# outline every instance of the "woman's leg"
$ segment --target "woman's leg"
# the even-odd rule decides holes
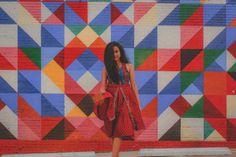
[[[119,157],[120,146],[121,144],[121,139],[118,137],[116,137],[112,139],[112,157]]]

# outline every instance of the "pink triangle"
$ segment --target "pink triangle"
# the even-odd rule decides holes
[[[89,117],[89,118],[93,123],[95,125],[99,128],[101,128],[103,126],[104,122],[101,120],[100,120],[96,117]]]
[[[162,68],[174,55],[175,57],[176,52],[177,54],[179,50],[177,49],[158,49],[158,66],[157,64],[158,70]]]
[[[79,132],[85,137],[88,139],[90,139],[95,133],[96,135],[97,130],[101,129],[99,128],[95,125],[93,123],[88,117],[78,128]],[[90,130],[92,131],[87,131]]]
[[[26,125],[24,121],[22,121],[19,117],[18,120],[18,139],[21,140],[40,140],[40,137],[36,135],[30,127]],[[41,130],[40,128],[39,131]]]
[[[18,64],[17,63],[17,59],[18,61],[17,56],[18,58],[17,54],[18,50],[17,48],[0,48],[0,53],[8,62],[9,60],[9,64],[10,62],[13,67],[17,69]]]
[[[202,26],[181,26],[181,48],[183,48],[194,36],[195,35],[201,30]]]
[[[80,124],[81,125],[87,118],[88,117],[80,117],[76,116],[78,117],[66,117],[67,120],[76,128],[78,128]]]
[[[134,4],[134,16],[135,14],[134,19],[134,23],[138,22],[153,6],[157,3],[151,3],[141,2],[137,2],[135,3]]]
[[[41,21],[41,3],[39,2],[20,2],[23,7],[36,19],[40,24]]]
[[[157,139],[157,120],[154,121],[147,127],[146,128],[140,135],[136,137],[137,140],[146,141],[156,141]]]
[[[65,24],[59,19],[58,18],[55,14],[51,14],[51,16],[44,21],[43,24]]]
[[[75,94],[73,93],[80,94],[86,94],[86,93],[79,85],[75,80],[71,78],[69,74],[66,72],[65,73],[65,92],[68,94]]]
[[[122,14],[111,24],[124,25],[130,25],[133,23],[129,21],[129,19],[124,15]]]

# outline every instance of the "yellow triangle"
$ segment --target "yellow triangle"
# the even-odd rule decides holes
[[[67,117],[78,117],[76,116],[81,117],[88,117],[83,113],[85,112],[81,111],[82,110],[78,107],[76,106],[68,113]]]

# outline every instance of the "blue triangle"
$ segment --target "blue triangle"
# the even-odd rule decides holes
[[[194,84],[197,89],[198,87],[198,89],[201,93],[202,95],[204,91],[204,77],[202,72],[193,82],[192,84]]]
[[[18,80],[19,78],[18,85],[18,89],[19,93],[40,93],[40,91],[29,81],[27,81],[29,80],[25,78],[24,75],[19,72],[18,75]]]
[[[180,21],[179,10],[179,4],[166,18],[158,25],[180,25]]]
[[[1,84],[0,89],[0,93],[16,93],[16,91],[4,80],[1,76],[0,79],[0,86]]]
[[[138,89],[141,89],[142,85],[143,87],[145,83],[146,84],[156,72],[146,71],[145,72],[139,71],[135,71],[135,76],[136,74],[135,80],[136,78],[136,84]]]
[[[145,107],[153,98],[157,96],[156,94],[141,94],[139,95],[140,97],[140,105],[141,109],[145,108]]]
[[[206,49],[226,49],[226,31],[225,29],[221,32],[220,32],[218,36],[216,36],[214,40],[207,45]]]
[[[45,116],[64,116],[64,95],[62,94],[46,94],[42,95],[42,100],[41,98],[42,104],[42,115]]]
[[[230,47],[235,41],[236,31],[235,27],[227,27],[226,32],[227,33],[226,36],[227,37],[226,40],[227,44],[226,42],[227,46],[226,44],[227,47],[226,48]]]
[[[92,53],[90,49],[86,49],[79,57],[77,60],[88,70],[89,70],[92,65],[96,62],[97,62],[98,58]]]
[[[225,70],[223,69],[222,68],[219,64],[218,66],[218,62],[217,64],[215,61],[211,63],[205,70],[206,71],[215,71],[222,72]]]
[[[179,95],[158,95],[158,117],[174,102]]]
[[[204,25],[208,25],[206,24],[209,23],[209,22],[219,11],[223,6],[224,5],[210,4],[206,4],[202,7],[204,7]]]
[[[41,86],[41,71],[33,71],[27,70],[29,71],[25,70],[24,71],[22,70],[18,73],[20,77],[21,78],[23,78],[21,79],[25,81],[23,82],[27,84],[24,84],[24,86],[26,85],[33,86],[33,87],[31,87],[33,91],[33,88],[34,86],[34,89],[38,92],[40,92]],[[22,82],[20,81],[19,83],[24,83]],[[24,89],[20,89],[23,90],[24,92]],[[26,88],[25,90],[27,90]]]
[[[209,26],[225,26],[226,24],[226,9],[224,5],[217,13],[218,14],[216,14],[208,21],[206,25]]]
[[[120,44],[124,47],[129,48],[133,48],[134,46],[134,27],[132,27],[119,41]]]
[[[97,80],[101,80],[101,72],[103,67],[104,67],[103,63],[99,60],[94,64],[93,64],[91,68],[90,67],[89,71]]]
[[[73,11],[69,6],[65,5],[65,18],[64,20],[65,24],[81,25],[85,25],[83,26],[87,25],[84,20]]]
[[[30,48],[35,47],[39,48],[39,46],[26,32],[18,26],[18,47],[22,47],[26,48],[24,47],[28,47]]]
[[[20,96],[22,96],[27,103],[36,111],[37,111],[37,113],[41,115],[41,94],[34,93],[30,93],[28,94],[20,94]]]
[[[110,15],[111,17],[110,5],[108,5],[90,22],[90,25],[110,25],[111,23],[111,19]]]
[[[152,32],[147,35],[136,47],[137,48],[157,48],[157,27],[155,27],[152,31]]]
[[[0,7],[0,24],[16,24],[14,20],[12,20],[10,16],[7,15],[9,14],[6,14]]]
[[[226,14],[227,18],[226,16],[226,23],[227,21],[226,25],[228,26],[236,16],[236,10],[235,12],[236,8],[236,5],[227,5],[226,11],[227,15]]]
[[[18,94],[12,94],[14,93],[7,94],[9,93],[0,93],[0,99],[14,112],[17,116],[18,106]]]
[[[124,47],[126,56],[132,65],[134,65],[134,48],[125,48]]]
[[[162,94],[179,94],[181,93],[180,86],[180,74],[177,74],[174,79],[170,81],[170,82],[163,90],[158,93]]]
[[[41,49],[41,58],[42,68],[43,68],[52,60],[53,60],[56,55],[61,52],[63,48],[56,48],[58,47],[53,48],[55,47],[51,48],[43,47]]]
[[[139,91],[140,94],[157,94],[157,73],[154,73],[150,79],[143,85]]]
[[[133,26],[123,25],[122,26],[118,25],[112,25],[111,28],[111,33],[112,31],[111,36],[111,40],[114,41],[119,41],[132,27],[133,29]]]
[[[57,40],[53,35],[51,35],[46,28],[42,27],[42,31],[41,29],[42,33],[40,34],[42,34],[41,38],[42,42],[42,46],[45,47],[63,47],[63,45],[58,41]],[[64,40],[64,37],[63,38]]]
[[[214,61],[224,70],[222,71],[227,71],[226,60],[227,62],[226,54],[225,50],[224,53],[223,53]]]
[[[48,34],[49,32],[51,36],[53,36],[54,39],[57,40],[58,44],[59,42],[61,46],[64,46],[64,25],[60,24],[56,25],[55,24],[53,25],[43,25],[42,27],[47,30]]]
[[[53,13],[64,3],[61,2],[43,2],[44,5]]]
[[[201,90],[200,92],[199,90],[194,84],[190,84],[192,85],[188,86],[182,94],[188,95],[189,94],[202,94]]]
[[[78,60],[75,60],[69,67],[68,66],[66,70],[69,75],[75,80],[77,81],[87,70],[85,68]]]
[[[132,3],[124,2],[113,2],[112,5],[113,3],[115,7],[122,13],[129,8]]]
[[[158,3],[180,3],[180,0],[157,0]]]

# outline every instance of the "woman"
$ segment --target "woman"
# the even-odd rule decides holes
[[[119,155],[121,140],[133,140],[134,136],[134,130],[139,130],[145,128],[141,115],[140,106],[140,101],[138,92],[135,81],[135,75],[133,66],[129,62],[125,55],[124,48],[117,42],[110,42],[106,47],[104,53],[104,59],[105,67],[102,71],[102,76],[100,92],[103,94],[108,92],[112,96],[106,99],[103,105],[103,115],[104,125],[102,129],[107,135],[107,136],[112,138],[112,157],[118,157]]]

